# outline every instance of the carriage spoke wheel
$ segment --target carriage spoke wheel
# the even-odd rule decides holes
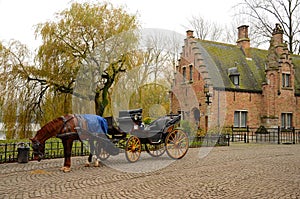
[[[99,152],[98,156],[101,161],[103,161],[109,158],[110,154],[106,151],[105,150],[105,149],[101,147]]]
[[[180,159],[183,157],[184,157],[188,150],[189,144],[188,137],[186,133],[179,129],[176,129],[174,130],[168,134],[165,140],[165,144],[167,153],[171,158],[176,159]]]
[[[141,151],[141,143],[139,138],[135,136],[132,136],[127,140],[125,150],[126,159],[130,162],[135,162],[139,159]]]
[[[110,155],[103,147],[104,144],[100,142],[96,142],[96,154],[98,158],[102,161],[103,161],[109,158]]]
[[[165,146],[163,142],[162,144],[154,144],[156,145],[149,144],[145,144],[145,148],[148,154],[152,156],[153,157],[158,157],[164,154],[165,150]]]

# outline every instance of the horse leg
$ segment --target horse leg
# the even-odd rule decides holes
[[[85,162],[85,167],[89,167],[91,162],[92,162],[92,159],[93,155],[91,152],[88,157],[88,159],[86,163]]]
[[[73,141],[72,139],[62,139],[62,141],[64,149],[64,166],[60,169],[65,172],[69,172],[71,169],[70,170],[71,164],[71,153]]]
[[[91,162],[92,162],[93,155],[94,151],[94,142],[91,138],[89,141],[90,149],[90,153],[88,159],[88,160],[85,165],[87,167],[89,167]]]
[[[95,146],[95,139],[91,139],[89,143],[90,143],[90,151],[89,160],[88,158],[89,163],[91,163],[94,156],[95,154],[95,161],[94,165],[95,167],[99,167],[99,161],[97,155],[98,154],[97,150]]]

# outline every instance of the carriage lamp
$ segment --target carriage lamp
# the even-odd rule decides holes
[[[206,99],[205,103],[208,105],[209,105],[213,102],[210,101],[211,94],[209,92],[209,88],[208,84],[205,84],[204,87],[204,92]]]

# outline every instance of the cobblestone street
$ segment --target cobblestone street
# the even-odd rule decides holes
[[[125,198],[296,198],[300,198],[300,145],[270,145],[248,144],[232,144],[228,147],[214,147],[205,157],[202,150],[211,150],[207,148],[197,149],[191,148],[183,159],[176,161],[172,161],[166,156],[154,158],[145,153],[137,163],[127,163],[124,153],[120,154],[120,160],[114,161],[113,156],[111,162],[100,167],[83,167],[87,157],[72,157],[72,172],[64,173],[58,169],[63,165],[63,159],[45,160],[38,162],[0,164],[0,198]],[[151,171],[141,172],[145,165],[157,166],[162,163],[168,166],[157,167]],[[113,164],[125,166],[113,168]],[[130,168],[134,170],[126,170],[126,164]]]

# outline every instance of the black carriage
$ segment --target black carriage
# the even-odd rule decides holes
[[[108,147],[112,143],[119,148],[124,148],[126,159],[130,162],[135,162],[139,159],[142,149],[146,150],[152,157],[159,157],[166,151],[169,157],[176,159],[180,159],[185,156],[188,150],[189,143],[187,134],[177,127],[181,119],[181,115],[166,115],[157,119],[148,125],[144,125],[142,122],[142,109],[136,109],[132,110],[119,111],[119,117],[116,121],[111,117],[106,117],[109,127],[107,136],[111,143],[99,143],[98,149],[99,151],[99,158],[103,160],[107,159],[111,155],[116,155],[117,153],[110,151],[115,151]]]

